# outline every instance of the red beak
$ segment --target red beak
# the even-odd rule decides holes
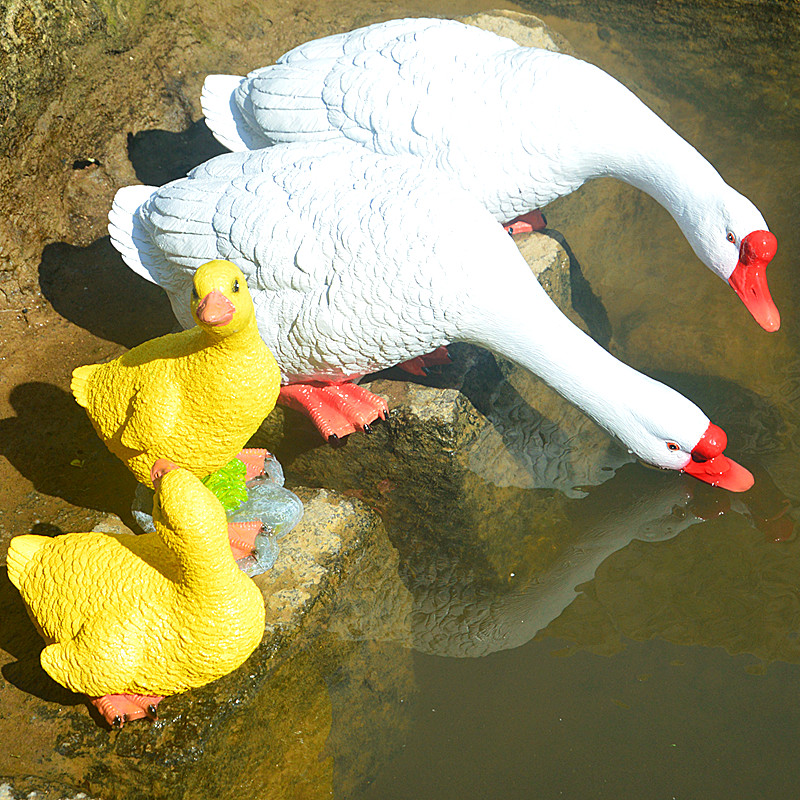
[[[733,288],[757,322],[767,331],[773,332],[780,328],[780,315],[771,297],[766,278],[766,268],[777,251],[777,239],[770,231],[754,231],[743,238],[740,247],[739,261],[729,279],[729,284]]]
[[[682,470],[706,483],[736,492],[744,492],[751,488],[754,482],[752,474],[746,469],[723,454],[727,441],[726,433],[719,427],[711,423],[701,439],[692,451],[692,458]]]
[[[222,326],[228,324],[232,319],[236,309],[229,299],[221,292],[215,289],[206,295],[202,300],[197,307],[197,316],[200,321],[209,326]]]

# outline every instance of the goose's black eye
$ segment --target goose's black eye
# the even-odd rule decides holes
[[[239,284],[238,279],[234,281],[233,286],[233,292],[235,293],[239,292]]]
[[[677,444],[673,442],[667,442],[667,446],[669,450],[674,451],[676,451],[680,449],[678,444]]]
[[[194,288],[193,286],[191,295],[193,300],[195,300],[199,299],[199,296],[195,287]]]
[[[736,239],[735,235],[734,233],[729,231],[726,236],[727,241],[731,243],[735,243]]]

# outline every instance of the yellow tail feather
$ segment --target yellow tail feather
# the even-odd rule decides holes
[[[88,407],[88,388],[89,378],[98,365],[93,364],[76,367],[72,374],[71,390],[78,404],[84,407]]]
[[[29,561],[44,543],[51,540],[47,537],[28,534],[14,537],[10,542],[7,557],[8,577],[19,591],[23,575]]]

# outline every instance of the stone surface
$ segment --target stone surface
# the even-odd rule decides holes
[[[521,46],[541,48],[557,52],[563,52],[575,55],[574,51],[567,39],[546,25],[542,20],[535,16],[508,10],[492,10],[459,17],[464,22],[514,40]]]

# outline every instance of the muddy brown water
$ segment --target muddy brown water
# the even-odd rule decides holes
[[[800,718],[793,697],[800,683],[800,578],[796,529],[786,541],[772,541],[773,530],[741,508],[691,526],[671,540],[654,543],[634,541],[606,558],[561,614],[520,647],[475,659],[447,659],[428,654],[416,654],[417,719],[404,750],[360,797],[376,798],[796,798],[800,789],[800,772],[790,756]],[[797,102],[781,96],[785,115],[771,127],[760,104],[727,112],[729,86],[752,79],[745,92],[782,95],[778,82],[751,76],[762,40],[740,54],[745,65],[734,77],[720,75],[715,89],[692,76],[715,69],[712,52],[688,57],[709,34],[699,19],[696,42],[665,38],[662,29],[618,32],[588,3],[572,3],[575,19],[544,17],[583,54],[641,92],[652,91],[665,101],[659,112],[759,206],[782,243],[769,278],[785,321],[778,336],[762,335],[711,276],[699,267],[663,210],[636,192],[593,184],[549,207],[548,221],[564,233],[608,311],[617,352],[644,372],[672,371],[671,382],[713,413],[720,413],[744,460],[758,469],[761,500],[774,510],[785,504],[794,515],[800,486],[798,470],[798,344],[796,248],[800,241],[792,221],[800,210]],[[603,512],[625,516],[623,493],[610,490],[579,524],[588,533]],[[519,625],[536,613],[536,586],[528,586],[530,604],[511,604]],[[650,491],[642,473],[628,478],[646,504]],[[678,65],[687,86],[675,87]],[[706,103],[692,102],[705,91]],[[771,416],[770,433],[761,427]]]
[[[763,38],[735,35],[741,70],[718,55],[727,38],[710,36],[700,23],[664,29],[663,18],[636,31],[602,16],[603,6],[564,4],[573,18],[545,17],[579,52],[635,88],[761,209],[780,242],[769,281],[784,322],[777,335],[761,332],[731,292],[699,264],[666,212],[640,193],[611,182],[597,182],[548,208],[549,223],[565,235],[608,314],[614,352],[639,369],[665,379],[698,402],[728,431],[731,454],[755,472],[758,484],[744,500],[696,490],[705,511],[684,502],[683,480],[628,464],[608,484],[563,506],[575,545],[559,573],[531,569],[549,536],[540,519],[524,513],[504,516],[504,531],[489,517],[479,557],[491,565],[492,581],[470,553],[451,545],[430,551],[416,539],[394,536],[402,577],[415,599],[413,685],[386,689],[373,659],[360,677],[369,726],[343,698],[340,669],[312,650],[297,657],[296,673],[314,677],[300,690],[288,664],[276,679],[274,704],[284,703],[298,738],[289,745],[297,775],[283,797],[444,798],[764,798],[793,800],[800,792],[800,770],[796,765],[800,676],[800,543],[792,526],[797,515],[800,384],[797,260],[800,162],[797,97],[781,95],[783,83],[753,65],[763,54]],[[55,241],[43,248],[38,278],[44,299],[2,310],[0,537],[24,532],[78,529],[110,511],[128,520],[133,480],[102,446],[66,390],[74,364],[103,360],[174,325],[163,296],[121,268],[106,239],[99,235],[81,247]],[[158,135],[143,125],[125,151],[141,181],[172,178],[170,152],[185,154],[198,134],[194,125]],[[484,6],[466,3],[365,4],[357,25],[400,14],[469,14]],[[731,91],[769,100],[731,108]],[[20,656],[20,643],[4,641],[3,666]],[[258,783],[243,780],[242,798],[261,797]],[[736,26],[749,21],[733,15],[714,24]],[[777,61],[769,70],[793,69],[796,63]],[[781,119],[765,125],[764,108]],[[729,71],[713,77],[721,61]]]

